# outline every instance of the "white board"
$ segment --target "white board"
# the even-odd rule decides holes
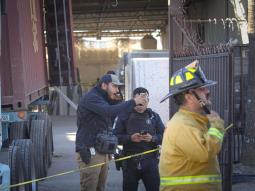
[[[169,120],[169,102],[168,100],[162,103],[160,101],[169,91],[169,61],[168,57],[160,57],[158,58],[133,58],[131,63],[126,66],[126,76],[125,80],[126,88],[126,98],[128,99],[132,98],[130,92],[132,92],[135,88],[139,87],[143,87],[149,90],[150,96],[150,100],[149,107],[159,114],[164,124]]]

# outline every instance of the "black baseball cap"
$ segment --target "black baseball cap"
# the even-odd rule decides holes
[[[112,83],[119,86],[124,85],[124,84],[120,82],[118,76],[113,74],[107,74],[103,75],[99,81],[100,85],[102,83]]]

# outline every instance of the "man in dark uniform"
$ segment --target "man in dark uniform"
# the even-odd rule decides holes
[[[140,87],[141,88],[136,88],[133,92],[134,99],[139,96],[143,95],[146,99],[146,103],[135,106],[133,110],[129,112],[125,111],[118,115],[118,119],[116,123],[116,128],[114,129],[114,133],[118,138],[119,144],[123,146],[123,152],[124,156],[130,155],[143,152],[149,150],[157,148],[161,144],[164,128],[162,121],[159,115],[147,107],[149,102],[149,93],[147,89]],[[136,191],[138,187],[138,183],[141,178],[143,182],[147,191],[158,191],[160,182],[158,168],[158,152],[154,152],[146,155],[141,156],[126,160],[122,162],[123,178],[123,191]]]
[[[107,131],[112,127],[112,123],[111,119],[115,116],[122,111],[132,111],[135,106],[139,104],[145,104],[146,100],[141,96],[135,98],[131,100],[114,105],[110,105],[110,100],[114,99],[115,96],[118,92],[118,85],[121,85],[116,75],[107,74],[103,76],[100,80],[98,84],[82,97],[78,105],[77,116],[77,122],[78,130],[76,136],[76,145],[77,159],[80,169],[82,169],[95,164],[107,162],[109,159],[108,155],[99,151],[100,150],[95,150],[96,146],[97,136]],[[104,189],[107,176],[108,166],[105,164],[101,166],[96,168],[89,168],[80,172],[81,186],[81,191],[103,191]]]

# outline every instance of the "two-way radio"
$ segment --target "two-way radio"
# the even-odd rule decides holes
[[[211,114],[210,110],[209,109],[206,105],[204,101],[195,93],[197,92],[192,91],[192,93],[198,101],[200,105],[206,114]]]

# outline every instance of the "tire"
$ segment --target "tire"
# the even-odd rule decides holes
[[[46,143],[47,141],[47,152],[45,153],[47,156],[47,161],[48,167],[50,167],[52,162],[53,150],[54,148],[53,143],[53,139],[52,124],[51,120],[48,114],[44,112],[41,112],[37,114],[37,119],[39,120],[43,120],[45,121],[46,135],[45,135],[47,138]]]
[[[31,126],[32,120],[36,120],[37,118],[36,113],[34,112],[30,112],[28,115],[28,126],[27,130],[28,128],[28,133],[29,137],[27,138],[31,138],[30,137]]]
[[[23,170],[24,172],[23,167],[21,161],[21,155],[20,148],[17,146],[10,146],[9,149],[8,161],[11,173],[11,177],[10,179],[11,185],[17,184],[22,182],[24,181]],[[25,190],[24,186],[20,186],[18,187],[14,187],[9,190],[13,191],[23,191]]]
[[[24,181],[34,180],[36,178],[35,173],[35,165],[33,149],[32,141],[29,139],[17,139],[12,142],[12,146],[17,146],[20,148],[21,154],[21,162],[23,167],[24,173],[23,171],[24,177]],[[36,191],[38,190],[38,186],[37,182],[36,182],[29,184],[25,185],[25,191]]]
[[[54,147],[53,143],[53,139],[52,124],[50,120],[47,133],[47,140],[48,138],[47,143],[47,149],[48,163],[48,167],[50,167],[52,163],[53,151]]]
[[[47,151],[47,140],[45,135],[46,135],[45,121],[43,120],[32,120],[31,124],[31,128],[30,137],[32,141],[35,158],[36,176],[36,178],[41,178],[47,176],[47,166],[48,168],[47,161],[47,157],[45,154]]]
[[[24,139],[28,137],[27,124],[27,122],[26,121],[23,121],[19,122],[13,122],[9,124],[10,135],[9,138],[9,143],[12,143],[13,140],[18,139]]]

